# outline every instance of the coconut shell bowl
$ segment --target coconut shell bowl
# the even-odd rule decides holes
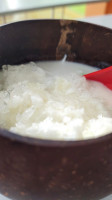
[[[25,137],[18,135],[6,130],[0,129],[0,193],[14,200],[98,200],[112,193],[112,133],[99,138],[80,141],[58,141],[44,140]],[[78,21],[64,20],[32,20],[30,21],[24,21],[5,25],[0,27],[0,68],[5,64],[19,64],[31,61],[59,60],[63,58],[66,53],[67,59],[69,61],[83,63],[93,66],[98,67],[102,69],[112,65],[112,30],[107,28]]]

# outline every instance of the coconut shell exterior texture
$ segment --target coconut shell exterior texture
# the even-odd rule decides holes
[[[0,193],[14,200],[98,200],[112,193],[112,133],[109,134],[100,138],[82,141],[53,141],[36,139],[23,137],[0,128]],[[26,21],[14,23],[0,27],[0,69],[3,64],[17,64],[26,63],[30,61],[51,60],[61,60],[66,53],[68,61],[77,62],[88,64],[96,67],[103,68],[112,65],[112,30],[107,28],[77,21],[63,20],[33,20],[29,21]]]

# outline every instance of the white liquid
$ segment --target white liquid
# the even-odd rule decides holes
[[[77,63],[70,62],[66,61],[66,62],[62,60],[63,61],[53,61],[37,62],[37,65],[43,69],[46,70],[51,73],[55,75],[59,75],[58,76],[62,75],[67,76],[65,75],[76,73],[82,75],[93,72],[98,70],[98,68],[92,67],[88,65]]]
[[[100,83],[92,81],[88,81],[81,75],[88,73],[98,70],[97,69],[84,65],[75,63],[58,61],[46,62],[30,63],[25,65],[15,66],[11,66],[5,67],[2,73],[2,78],[4,78],[3,85],[1,86],[2,90],[0,92],[0,126],[14,132],[24,136],[39,138],[43,139],[60,140],[78,140],[82,139],[95,138],[112,132],[112,92]]]

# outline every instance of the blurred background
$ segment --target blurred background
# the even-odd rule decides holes
[[[61,6],[57,3],[57,7],[55,4],[56,1],[58,2],[60,1],[55,0],[54,1],[52,0],[54,6],[48,6],[46,3],[47,2],[48,4],[49,0],[40,0],[43,2],[43,6],[45,1],[46,6],[45,4],[41,10],[38,6],[39,2],[39,0],[34,1],[34,2],[31,0],[0,0],[0,25],[7,23],[23,20],[34,19],[45,19],[43,18],[52,19],[77,19],[77,18],[80,19],[87,17],[108,14],[112,13],[112,0],[108,1],[104,0],[96,2],[98,0],[88,0],[90,1],[79,0],[79,3],[81,4],[77,4],[78,0],[70,1],[70,0],[66,1],[66,0],[61,1],[63,2]],[[31,5],[31,4],[35,2],[35,4]],[[84,2],[90,2],[88,3],[82,3]],[[66,4],[67,1],[67,6]],[[21,7],[20,5],[21,3]],[[29,7],[28,5],[29,3]],[[19,7],[19,11],[18,9]]]

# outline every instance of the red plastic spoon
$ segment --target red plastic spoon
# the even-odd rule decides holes
[[[112,66],[111,65],[110,67],[97,71],[87,74],[83,75],[87,78],[85,79],[91,80],[98,81],[102,83],[107,87],[112,90]]]

